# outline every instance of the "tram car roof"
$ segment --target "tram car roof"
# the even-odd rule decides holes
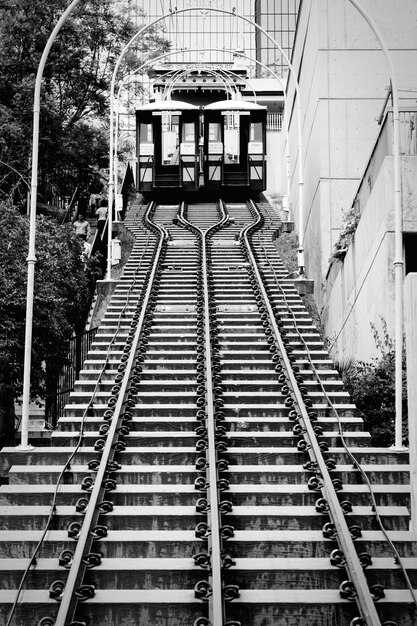
[[[261,110],[265,110],[267,107],[249,101],[241,100],[224,100],[210,103],[203,108],[206,110],[229,110],[234,111]]]
[[[198,110],[198,107],[190,103],[185,102],[181,101],[171,100],[165,100],[161,101],[158,101],[146,104],[136,109],[138,111],[179,111]]]

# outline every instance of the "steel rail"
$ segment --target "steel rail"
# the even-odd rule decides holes
[[[229,220],[220,204],[223,217],[219,222],[206,230],[201,229],[190,222],[184,217],[185,203],[181,203],[180,219],[183,224],[188,226],[201,236],[202,252],[202,268],[204,295],[205,347],[206,396],[207,406],[207,425],[208,447],[207,451],[208,465],[206,469],[206,478],[208,483],[207,496],[209,506],[210,532],[208,539],[209,552],[211,560],[211,571],[208,579],[212,589],[212,594],[209,601],[209,619],[212,626],[224,626],[224,607],[222,589],[222,577],[221,573],[222,567],[220,526],[218,478],[215,432],[214,401],[212,370],[209,298],[207,255],[207,237],[216,226],[222,226]]]
[[[132,291],[136,284],[137,276],[141,269],[141,265],[149,244],[150,236],[149,234],[144,249],[138,261],[138,266],[135,270],[132,283],[128,290],[126,302],[118,317],[116,328],[109,343],[105,357],[90,399],[81,417],[80,429],[78,435],[78,439],[74,449],[69,456],[64,465],[59,475],[55,485],[55,490],[52,495],[52,499],[50,507],[50,512],[41,537],[31,555],[27,566],[22,576],[16,593],[16,597],[11,610],[8,616],[6,626],[10,626],[22,592],[24,583],[32,566],[36,565],[37,561],[36,557],[43,544],[50,525],[53,518],[56,514],[56,502],[63,477],[65,472],[69,470],[72,461],[76,456],[81,445],[84,431],[85,421],[93,404],[104,373],[108,364],[110,352],[121,327],[121,322],[130,300]]]
[[[307,411],[298,383],[296,379],[269,300],[248,238],[248,231],[259,225],[261,221],[261,213],[255,204],[251,199],[250,204],[257,218],[255,223],[244,227],[239,234],[239,239],[244,241],[258,285],[267,309],[277,344],[281,352],[281,356],[296,403],[298,407],[303,428],[303,434],[308,446],[308,452],[311,459],[317,463],[318,473],[323,482],[321,491],[329,506],[329,515],[334,525],[337,535],[337,540],[345,558],[345,566],[355,590],[357,605],[366,626],[380,626],[381,624],[362,565],[360,561],[335,489]]]
[[[143,305],[141,309],[125,370],[110,426],[102,453],[99,467],[96,473],[94,484],[78,539],[71,566],[61,598],[55,626],[64,626],[74,619],[79,599],[76,592],[84,577],[87,565],[84,561],[91,548],[94,538],[91,532],[98,519],[100,512],[98,508],[103,498],[105,491],[103,483],[106,476],[108,464],[115,454],[114,445],[117,440],[123,406],[130,382],[130,374],[136,358],[136,352],[140,341],[140,337],[148,303],[153,289],[153,284],[163,246],[168,236],[166,229],[150,221],[149,216],[154,206],[152,202],[146,210],[145,220],[159,231],[160,238],[147,288]]]
[[[298,327],[297,320],[291,308],[284,290],[280,283],[275,269],[270,260],[266,249],[262,242],[258,232],[258,242],[264,254],[264,258],[273,274],[275,282],[280,291],[294,324],[294,329],[303,345],[306,351],[306,355],[315,377],[316,381],[333,412],[336,419],[341,443],[352,463],[360,473],[368,489],[372,504],[372,512],[389,546],[393,552],[394,558],[397,562],[403,574],[406,584],[417,607],[417,594],[413,587],[403,562],[403,558],[398,551],[390,537],[379,512],[379,506],[377,503],[374,490],[369,478],[361,464],[349,448],[346,442],[343,430],[342,421],[337,408],[328,393],[320,377],[319,373],[311,356],[309,348],[301,332]],[[266,206],[265,209],[272,225],[273,218],[269,210]]]

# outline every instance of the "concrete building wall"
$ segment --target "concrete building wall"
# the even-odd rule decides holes
[[[394,337],[395,309],[395,284],[393,263],[395,246],[394,235],[394,215],[392,201],[393,175],[393,157],[386,157],[375,181],[367,203],[363,210],[354,238],[343,261],[334,261],[329,270],[326,281],[325,299],[323,310],[323,322],[330,340],[334,345],[332,352],[333,356],[352,355],[361,360],[368,360],[378,355],[372,336],[371,321],[380,333],[382,329],[382,319],[386,322],[389,335]],[[417,156],[403,157],[403,182],[404,230],[417,232]]]
[[[325,300],[325,278],[333,246],[338,237],[344,215],[350,208],[379,129],[376,119],[379,115],[385,99],[389,76],[385,58],[376,39],[364,19],[347,0],[303,0],[301,5],[292,62],[300,81],[301,122],[304,151],[305,241],[307,274],[315,280],[315,297],[320,310]],[[414,87],[417,83],[417,2],[413,0],[362,0],[361,4],[377,24],[392,53],[400,87]],[[290,115],[291,197],[297,228],[298,222],[298,208],[297,121],[294,81],[290,80],[287,92],[287,109]],[[404,104],[415,101],[415,95],[402,93]]]

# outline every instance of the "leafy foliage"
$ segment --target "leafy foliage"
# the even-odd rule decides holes
[[[356,201],[351,208],[346,214],[344,218],[344,222],[337,241],[335,242],[333,253],[330,260],[334,259],[342,261],[346,255],[348,249],[353,239],[361,216],[359,204]]]
[[[43,75],[41,98],[41,113],[39,159],[41,182],[47,179],[59,187],[68,183],[86,190],[99,183],[100,163],[107,153],[109,86],[114,66],[122,48],[135,32],[135,26],[116,9],[113,0],[87,0],[78,5],[60,32],[50,51]],[[27,188],[21,185],[22,175],[27,181],[32,129],[33,93],[37,69],[45,44],[59,17],[68,5],[67,0],[4,0],[0,6],[0,191],[17,201],[20,193],[20,201],[24,201]],[[161,32],[154,29],[133,48],[124,65],[125,71],[145,58],[167,48],[168,44]]]
[[[383,337],[372,324],[372,331],[377,347],[381,350],[382,356],[369,362],[355,361],[350,361],[343,367],[339,369],[346,388],[363,417],[366,429],[371,433],[373,444],[377,446],[388,446],[393,444],[395,439],[395,354],[392,341],[387,331],[386,322],[382,319]],[[403,358],[403,408],[404,440],[407,440],[406,426],[407,422],[407,403],[406,370],[405,358]]]
[[[54,359],[58,366],[64,363],[66,356],[65,341],[69,339],[74,331],[81,331],[80,325],[90,301],[91,273],[94,269],[94,259],[85,272],[81,254],[81,246],[71,227],[58,225],[55,220],[40,216],[37,221],[35,274],[31,397],[43,396],[45,388],[45,378],[44,363],[49,359]],[[0,396],[8,396],[17,399],[21,394],[22,388],[26,304],[27,264],[29,221],[14,209],[1,203],[0,210]]]

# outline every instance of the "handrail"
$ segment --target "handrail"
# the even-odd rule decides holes
[[[63,224],[67,221],[67,217],[71,210],[72,210],[73,206],[75,203],[75,199],[78,192],[79,187],[77,186],[74,191],[70,201],[62,219],[61,224]]]
[[[153,157],[153,155],[149,155],[147,160],[145,164],[144,173],[143,171],[143,176],[140,181],[142,184],[144,181],[144,177],[148,168],[150,162],[151,162],[153,166],[154,166],[155,161]],[[152,167],[152,175],[153,179],[155,175],[154,168],[154,167]],[[141,170],[141,166],[139,164],[139,171]]]
[[[248,172],[251,165],[254,167],[254,168],[259,180],[262,180],[262,176],[260,176],[258,170],[258,166],[256,165],[255,164],[251,156],[248,155],[249,166],[248,170]],[[249,180],[248,185],[250,182],[250,171],[249,174]],[[261,167],[263,167],[263,160],[262,163]]]
[[[84,358],[88,351],[94,336],[97,331],[97,326],[82,333],[75,335],[68,340],[67,345],[68,362],[66,362],[60,371],[56,371],[56,367],[54,362],[47,362],[46,368],[47,384],[47,392],[45,396],[45,421],[53,427],[56,425],[56,420],[67,401],[70,393],[74,388],[74,384],[81,369]],[[52,393],[48,386],[48,382],[55,383]],[[52,370],[52,376],[48,375]]]

